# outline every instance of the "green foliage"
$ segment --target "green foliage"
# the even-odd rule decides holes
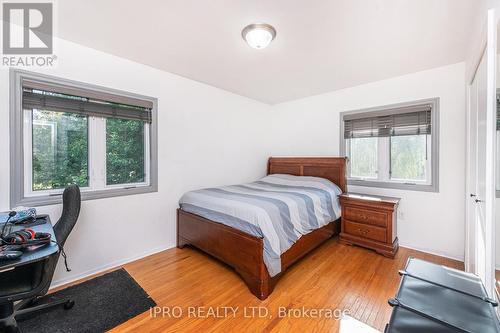
[[[144,123],[140,121],[116,119],[107,119],[106,124],[106,163],[107,185],[118,184],[136,183],[144,181]]]
[[[427,161],[426,150],[428,137],[425,135],[410,135],[406,136],[393,136],[388,138],[390,141],[390,148],[391,179],[407,181],[421,181],[426,180],[426,167]],[[349,139],[348,143],[350,146],[350,159],[351,177],[360,178],[377,178],[378,160],[378,142],[379,138],[375,137],[357,138]]]
[[[412,135],[408,136],[397,136],[391,137],[391,179],[412,180],[419,180],[421,181],[426,179],[426,135]]]
[[[80,186],[88,186],[88,158],[87,117],[77,115],[68,113],[34,110],[32,115],[33,125],[33,150],[32,154],[33,175],[33,190],[42,190],[63,188],[71,184],[77,184]]]
[[[77,184],[82,187],[89,187],[88,166],[88,117],[75,114],[59,112],[33,110],[33,153],[32,157],[33,179],[33,191],[39,190],[60,189],[72,184]],[[115,119],[106,119],[106,169],[108,185],[144,182],[144,123],[140,121]]]
[[[370,137],[368,138],[357,138],[349,139],[350,143],[350,157],[351,177],[360,178],[377,178],[378,160],[378,137]]]

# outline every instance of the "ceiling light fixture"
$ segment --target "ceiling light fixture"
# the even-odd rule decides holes
[[[276,30],[271,25],[263,23],[256,23],[246,26],[242,31],[242,36],[249,46],[256,49],[262,49],[268,46],[275,37],[276,35]]]

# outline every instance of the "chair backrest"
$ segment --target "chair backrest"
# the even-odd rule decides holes
[[[63,200],[63,210],[61,216],[55,225],[54,228],[55,235],[58,242],[61,246],[63,246],[76,223],[79,215],[81,203],[81,196],[79,188],[77,185],[69,185],[64,191],[62,196]]]
[[[76,185],[71,185],[66,188],[63,193],[63,208],[61,216],[54,226],[54,230],[57,241],[60,246],[63,246],[76,223],[79,215],[81,203],[81,197],[79,187]],[[34,271],[39,271],[39,274],[33,274],[32,281],[33,290],[18,294],[16,300],[36,296],[43,296],[48,292],[60,255],[60,251],[51,256],[44,262],[37,262]],[[9,301],[15,298],[10,296]]]

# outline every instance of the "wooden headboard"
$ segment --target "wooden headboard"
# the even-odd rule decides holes
[[[300,176],[310,176],[321,177],[329,180],[336,184],[343,192],[347,192],[346,167],[346,157],[270,157],[268,163],[267,174],[288,174]]]

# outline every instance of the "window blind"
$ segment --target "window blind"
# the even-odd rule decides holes
[[[431,134],[432,125],[431,122],[431,105],[422,105],[405,108],[357,114],[352,114],[344,116],[344,139],[354,138],[375,137],[401,136],[408,135]]]
[[[137,120],[149,123],[152,121],[152,105],[144,104],[149,102],[145,100],[142,106],[136,105],[122,104],[120,100],[112,101],[97,99],[84,96],[70,95],[62,93],[23,86],[23,92],[22,101],[23,109],[30,109],[49,110],[53,111],[74,113],[83,115],[110,118],[115,118],[127,120]]]

